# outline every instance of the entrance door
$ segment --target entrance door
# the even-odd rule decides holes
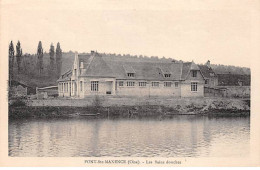
[[[107,81],[106,84],[106,93],[107,95],[112,94],[112,93],[113,89],[112,91],[113,85],[113,81]]]

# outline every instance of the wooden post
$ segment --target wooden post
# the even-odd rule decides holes
[[[110,112],[109,114],[109,108],[107,108],[108,114],[108,118],[109,120],[109,116]]]

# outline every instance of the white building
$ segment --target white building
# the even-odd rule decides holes
[[[74,63],[72,63],[72,68],[61,76],[58,80],[58,88],[59,96],[62,97],[83,98],[95,95],[129,96],[161,96],[184,97],[204,97],[204,84],[205,80],[198,66],[193,62],[189,62],[185,63],[181,62],[177,63],[173,62],[166,63],[142,62],[132,62],[112,60],[106,60],[98,53],[93,51],[88,55],[81,55],[75,54]]]

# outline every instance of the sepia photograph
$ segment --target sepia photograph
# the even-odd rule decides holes
[[[253,22],[259,18],[259,1],[252,1],[252,4],[241,1],[229,1],[221,0],[214,5],[200,0],[187,2],[173,1],[147,1],[143,2],[110,0],[87,1],[51,0],[37,0],[33,1],[3,0],[0,4],[1,28],[1,57],[5,62],[1,63],[2,86],[1,109],[1,155],[0,165],[35,166],[44,166],[44,160],[52,165],[76,166],[172,166],[199,165],[222,166],[236,165],[259,166],[260,161],[259,136],[259,126],[256,121],[257,105],[254,83],[257,84],[259,77],[257,67],[258,60],[253,58],[260,54],[253,49],[259,41],[259,22]],[[226,161],[207,162],[202,159]]]

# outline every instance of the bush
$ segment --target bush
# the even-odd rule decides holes
[[[14,101],[9,105],[13,107],[17,107],[26,106],[27,105],[25,101],[21,98],[16,98],[18,99],[14,99]]]

